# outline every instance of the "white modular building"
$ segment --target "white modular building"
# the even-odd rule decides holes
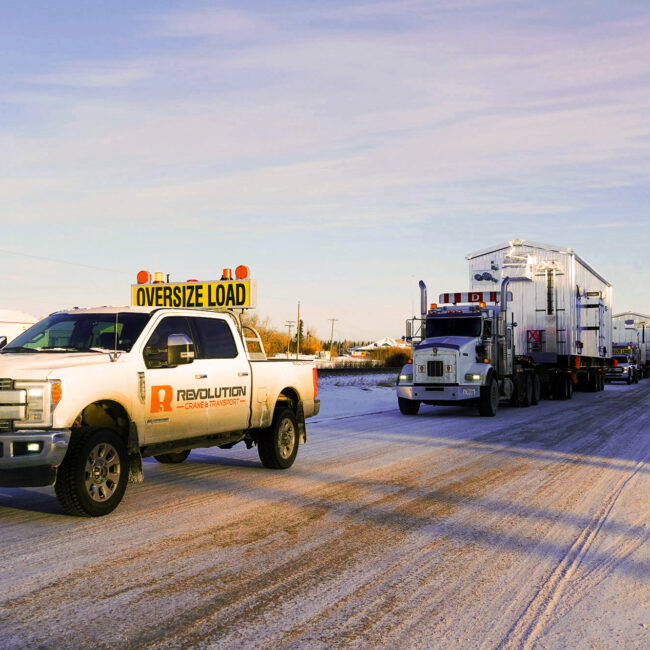
[[[611,356],[612,334],[612,286],[605,278],[572,249],[519,239],[472,253],[465,257],[469,261],[470,291],[501,291],[504,279],[509,278],[505,291],[513,295],[508,307],[516,326],[514,330],[516,353],[529,356],[539,362],[552,362],[563,356],[603,358]]]
[[[0,338],[5,336],[8,343],[39,320],[38,318],[24,312],[12,310],[4,310],[0,309]]]

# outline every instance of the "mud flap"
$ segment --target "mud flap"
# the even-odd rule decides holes
[[[138,484],[144,482],[144,477],[142,461],[142,457],[140,452],[137,428],[134,422],[131,422],[129,427],[128,446],[127,444],[129,471],[128,482],[132,484]]]
[[[300,400],[297,405],[295,414],[297,422],[298,427],[299,439],[299,444],[303,444],[307,441],[306,432],[306,427],[305,422],[304,409],[302,400]]]

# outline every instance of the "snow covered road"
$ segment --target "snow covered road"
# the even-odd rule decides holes
[[[473,409],[423,407],[417,417],[400,415],[393,389],[376,385],[390,377],[326,377],[321,383],[322,413],[308,422],[308,443],[300,449],[295,466],[284,473],[262,469],[254,450],[195,450],[184,464],[174,466],[145,461],[145,484],[128,488],[124,502],[111,516],[90,520],[63,516],[51,490],[0,490],[0,647],[105,648],[265,647],[317,648],[334,647],[495,647],[608,648],[650,646],[650,563],[649,538],[650,380],[631,386],[608,386],[603,393],[576,393],[570,402],[545,401],[526,410],[502,406],[496,418],[479,418]]]

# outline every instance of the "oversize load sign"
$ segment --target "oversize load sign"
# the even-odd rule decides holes
[[[132,306],[191,308],[250,308],[255,307],[256,299],[255,285],[253,280],[237,281],[174,283],[139,285],[132,285]]]

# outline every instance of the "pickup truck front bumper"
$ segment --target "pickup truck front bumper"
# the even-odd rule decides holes
[[[438,403],[445,404],[470,400],[477,400],[480,396],[480,385],[465,386],[453,385],[443,385],[439,384],[431,385],[397,385],[397,396],[403,398],[415,401],[420,401],[434,404]]]
[[[0,434],[0,487],[40,487],[53,485],[56,479],[57,468],[63,460],[70,440],[70,430],[26,430],[16,431]]]

